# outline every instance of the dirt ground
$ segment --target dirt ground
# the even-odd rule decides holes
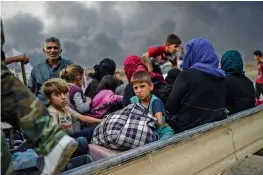
[[[231,169],[233,175],[263,175],[263,156],[259,156],[253,155],[247,158],[246,158],[242,161],[233,167]]]

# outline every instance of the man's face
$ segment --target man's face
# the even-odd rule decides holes
[[[167,47],[167,51],[171,54],[173,55],[180,50],[180,49],[179,45],[173,44],[168,44],[166,45]]]
[[[134,91],[136,95],[140,100],[144,100],[148,98],[149,97],[151,92],[153,89],[153,84],[151,83],[149,84],[145,82],[140,83],[139,81],[138,83],[134,83],[133,86]]]
[[[57,60],[59,57],[62,51],[57,44],[58,43],[52,42],[48,42],[50,43],[47,43],[45,48],[43,50],[44,54],[45,54],[47,59],[52,60]]]
[[[59,108],[63,108],[67,106],[68,104],[68,93],[60,93],[54,92],[52,93],[50,98],[47,98],[47,101],[55,107]]]

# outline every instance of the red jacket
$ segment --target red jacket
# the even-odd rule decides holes
[[[162,45],[160,46],[151,46],[148,51],[149,56],[154,58],[161,62],[162,63],[167,62],[165,61],[169,60],[173,62],[173,65],[177,65],[177,59],[176,55],[174,58],[168,58],[172,56],[168,56],[165,51],[165,49],[166,45]]]
[[[263,84],[263,62],[258,62],[258,76],[256,80],[256,83],[259,84]]]

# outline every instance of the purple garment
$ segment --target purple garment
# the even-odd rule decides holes
[[[214,76],[221,78],[225,78],[225,72],[222,70],[218,68],[219,64],[219,59],[215,52],[215,51],[211,43],[207,40],[203,38],[196,38],[187,42],[186,47],[186,52],[183,63],[183,70],[188,69],[195,69]]]
[[[84,104],[86,100],[85,98],[82,90],[79,86],[71,84],[69,84],[69,95],[70,107],[74,109],[75,110],[76,110],[76,106],[74,100],[73,101],[75,93],[79,92],[79,94],[80,92],[83,99]]]

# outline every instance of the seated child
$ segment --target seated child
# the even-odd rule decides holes
[[[157,119],[157,124],[158,126],[155,132],[158,137],[158,139],[165,139],[170,137],[174,135],[174,132],[172,128],[165,122],[164,111],[164,105],[161,100],[151,93],[153,89],[153,83],[151,82],[151,78],[148,72],[143,71],[139,71],[134,74],[133,75],[131,79],[131,83],[133,87],[134,91],[136,95],[130,99],[131,104],[140,103],[154,115]]]
[[[60,125],[61,130],[62,130],[69,134],[72,138],[85,137],[90,143],[91,139],[93,130],[91,128],[87,128],[83,130],[77,132],[73,132],[73,126],[72,128],[73,123],[77,120],[90,124],[94,124],[99,123],[103,120],[99,119],[96,119],[88,116],[82,115],[77,112],[69,107],[68,104],[68,90],[69,92],[68,86],[66,82],[59,78],[54,78],[45,82],[42,88],[45,95],[46,99],[50,104],[51,105],[47,108],[50,114],[53,118],[53,120],[52,124],[59,125]]]
[[[120,83],[117,79],[110,75],[107,75],[103,77],[98,87],[97,91],[92,99],[91,106],[91,110],[87,113],[86,114],[92,117],[98,118],[102,118],[105,114],[110,114],[108,113],[113,112],[116,110],[121,109],[121,104],[123,97],[124,96],[117,95],[114,93],[116,89],[119,85]]]
[[[63,79],[68,83],[69,89],[69,97],[70,107],[78,112],[78,113],[83,114],[86,112],[88,112],[90,109],[90,99],[85,97],[84,95],[81,87],[83,86],[84,80],[84,69],[80,66],[75,64],[71,64],[61,71],[60,76]]]

